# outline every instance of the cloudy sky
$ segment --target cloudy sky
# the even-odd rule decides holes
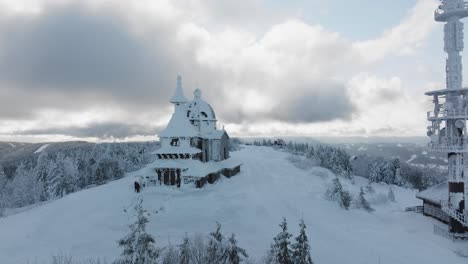
[[[202,89],[205,100],[213,105],[220,124],[235,136],[425,136],[426,112],[430,110],[430,100],[422,94],[427,90],[443,88],[444,82],[444,58],[441,25],[433,21],[433,11],[438,6],[437,0],[335,0],[137,0],[0,0],[0,140],[39,141],[82,139],[89,140],[118,140],[152,139],[166,125],[173,108],[168,101],[175,88],[176,75],[182,75],[185,94],[190,98],[196,86]]]

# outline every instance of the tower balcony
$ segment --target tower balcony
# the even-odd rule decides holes
[[[468,118],[468,109],[454,109],[450,110],[444,110],[437,112],[435,112],[431,111],[427,112],[427,117],[428,121],[448,120],[451,119],[462,119],[467,120]]]
[[[445,22],[447,21],[449,17],[451,17],[455,16],[461,19],[468,16],[468,2],[464,1],[459,1],[461,2],[454,7],[449,7],[446,5],[440,5],[438,9],[435,10],[434,15],[436,21],[441,22]]]
[[[468,138],[467,136],[461,137],[451,137],[439,136],[437,143],[433,141],[428,144],[428,149],[433,152],[450,153],[468,153]]]

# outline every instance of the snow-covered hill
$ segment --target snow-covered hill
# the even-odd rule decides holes
[[[332,177],[331,173],[322,168],[300,169],[288,160],[288,154],[263,147],[247,147],[241,151],[233,152],[234,157],[244,161],[241,174],[229,179],[224,179],[201,190],[193,188],[149,187],[139,194],[133,193],[132,184],[136,176],[151,173],[151,165],[124,178],[105,185],[71,194],[61,199],[33,207],[29,210],[0,219],[0,263],[9,264],[25,263],[29,260],[43,260],[58,252],[65,252],[78,258],[101,257],[112,260],[121,253],[115,241],[127,233],[132,206],[140,196],[144,199],[144,207],[152,213],[148,229],[156,238],[160,246],[169,243],[178,244],[185,233],[208,233],[214,229],[216,220],[221,223],[225,233],[236,233],[239,243],[246,248],[252,257],[259,258],[265,253],[278,229],[282,217],[287,217],[292,233],[297,233],[297,224],[300,218],[304,218],[311,243],[313,260],[317,263],[427,263],[466,263],[466,259],[460,258],[453,252],[459,245],[433,234],[434,220],[418,214],[404,212],[405,207],[421,204],[414,198],[415,191],[395,188],[396,203],[374,201],[373,207],[377,210],[372,213],[356,209],[347,211],[339,208],[338,204],[325,200],[323,194]],[[355,185],[343,180],[344,185],[354,193],[367,182],[357,177]],[[375,185],[376,192],[386,196],[389,186]]]

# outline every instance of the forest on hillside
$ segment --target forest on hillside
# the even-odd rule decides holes
[[[290,141],[280,148],[292,154],[306,158],[310,166],[321,166],[330,170],[338,176],[342,176],[350,179],[355,175],[369,179],[369,182],[379,182],[421,190],[424,190],[432,186],[447,180],[447,173],[443,170],[437,167],[423,166],[418,166],[402,161],[398,158],[394,157],[391,158],[366,154],[355,156],[350,155],[344,148],[329,145],[319,144],[299,143]],[[272,140],[255,140],[252,144],[258,146],[266,146],[277,147]]]
[[[5,208],[16,208],[61,197],[67,194],[95,185],[103,184],[109,181],[123,177],[125,173],[136,170],[155,159],[151,153],[160,145],[155,142],[147,142],[143,143],[105,143],[99,144],[85,143],[63,148],[52,148],[36,153],[27,153],[16,159],[9,159],[0,161],[0,215]]]
[[[126,172],[137,170],[156,159],[151,153],[159,147],[159,142],[127,143],[107,143],[97,144],[82,142],[82,143],[50,145],[45,151],[37,152],[17,153],[13,156],[4,151],[4,159],[0,161],[0,216],[6,208],[16,208],[61,197],[67,194],[92,186],[103,184],[109,181],[123,177]],[[397,158],[390,159],[365,155],[357,156],[351,156],[345,149],[327,145],[289,142],[280,148],[297,156],[306,158],[310,165],[323,167],[329,169],[338,176],[351,179],[355,175],[368,178],[370,182],[379,182],[423,190],[445,180],[444,172],[436,168],[418,167],[401,161]],[[232,138],[230,144],[230,151],[241,149],[242,140]],[[271,140],[253,141],[253,145],[275,147]]]

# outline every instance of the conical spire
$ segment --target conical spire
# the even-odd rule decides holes
[[[176,104],[181,103],[185,103],[188,101],[184,95],[182,88],[182,78],[179,74],[177,77],[177,86],[174,94],[170,101],[172,103]]]

